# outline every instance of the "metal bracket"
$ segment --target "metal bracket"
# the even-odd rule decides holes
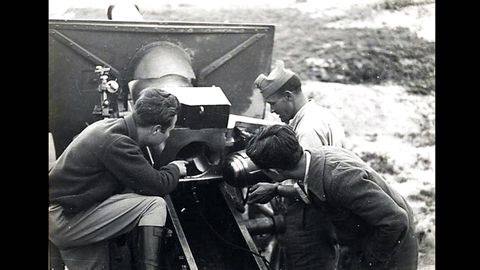
[[[240,53],[256,42],[262,38],[266,36],[266,34],[262,34],[260,33],[254,35],[234,48],[224,55],[216,60],[209,64],[200,71],[198,77],[199,81],[203,81],[202,80],[221,66]]]
[[[95,66],[101,65],[106,66],[110,68],[110,73],[116,77],[116,78],[120,78],[120,72],[110,64],[82,46],[71,39],[57,30],[51,29],[50,34],[56,39],[65,45],[71,48],[75,51],[80,55],[84,57],[88,60],[92,62]]]
[[[223,182],[219,184],[219,189],[230,211],[235,219],[237,225],[242,235],[245,240],[247,245],[250,250],[258,254],[259,252],[247,228],[243,219],[235,208],[233,202],[229,196],[230,196],[227,190],[227,183]],[[268,270],[267,266],[263,260],[259,256],[254,256],[255,261],[260,270]]]
[[[172,201],[169,194],[163,198],[165,199],[169,215],[173,224],[176,233],[184,254],[190,270],[198,270],[198,268],[194,259],[193,254],[188,243],[186,239],[186,237],[175,209]]]

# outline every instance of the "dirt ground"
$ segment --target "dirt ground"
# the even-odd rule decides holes
[[[384,176],[386,180],[405,196],[415,210],[420,249],[419,270],[435,269],[435,37],[434,33],[435,11],[435,1],[383,0],[359,0],[317,1],[311,0],[279,1],[273,6],[267,1],[245,1],[244,7],[221,5],[214,6],[208,5],[200,6],[193,1],[180,1],[175,6],[167,3],[158,9],[139,5],[144,18],[152,20],[251,23],[270,23],[276,25],[274,49],[272,63],[280,58],[303,79],[304,89],[316,102],[331,109],[344,125],[347,134],[348,148],[354,151]],[[81,19],[105,19],[105,8],[65,8],[58,16]],[[267,119],[276,117],[267,113]]]
[[[308,81],[305,88],[312,98],[325,107],[329,107],[344,124],[347,135],[347,147],[355,152],[366,161],[375,169],[397,190],[406,197],[415,212],[417,225],[417,235],[420,241],[420,254],[419,269],[426,270],[435,266],[435,146],[432,141],[434,124],[434,96],[420,96],[407,94],[404,87],[395,85],[389,86],[369,85],[349,85],[333,83],[324,83],[316,81]]]

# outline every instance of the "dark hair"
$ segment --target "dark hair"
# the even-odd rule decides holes
[[[133,117],[137,125],[141,127],[146,127],[156,125],[162,125],[162,132],[171,126],[173,118],[178,114],[180,107],[180,103],[175,95],[173,95],[164,90],[153,87],[143,89],[135,103],[133,113]]]
[[[276,168],[286,170],[294,168],[301,158],[303,154],[303,149],[300,145],[296,137],[294,130],[288,125],[272,125],[260,129],[259,132],[252,137],[247,144],[246,153],[257,166],[264,169]]]

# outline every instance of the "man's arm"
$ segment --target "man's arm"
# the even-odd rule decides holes
[[[144,195],[149,195],[164,196],[168,194],[176,188],[180,175],[179,168],[173,164],[165,165],[158,170],[154,169],[144,156],[139,147],[127,138],[119,138],[109,145],[102,158],[107,170],[111,172],[124,186],[130,188],[136,193]]]
[[[337,201],[340,205],[351,211],[373,227],[373,232],[368,240],[364,251],[367,263],[371,262],[375,264],[382,263],[388,261],[394,249],[408,229],[409,220],[407,212],[401,207],[373,181],[369,179],[369,175],[364,171],[360,170],[350,170],[338,183],[333,200]]]
[[[296,199],[302,199],[299,194],[296,188],[292,185],[285,185],[278,183],[266,183],[262,182],[256,184],[250,188],[250,191],[248,199],[248,203],[266,203],[278,195],[285,197]]]

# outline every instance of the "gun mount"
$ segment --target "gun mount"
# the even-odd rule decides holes
[[[262,120],[265,112],[265,103],[260,93],[251,87],[258,73],[269,73],[273,46],[274,25],[202,23],[184,23],[149,21],[49,20],[49,130],[52,134],[56,152],[60,155],[72,139],[87,125],[104,117],[121,117],[130,112],[132,105],[144,87],[158,86],[175,94],[182,104],[177,123],[165,145],[154,148],[146,148],[145,152],[154,167],[158,167],[178,158],[189,160],[186,177],[181,180],[176,190],[165,198],[169,213],[167,225],[172,231],[168,252],[164,262],[166,269],[271,269],[270,264],[251,236],[277,231],[283,226],[281,217],[271,215],[267,218],[251,219],[246,214],[242,189],[225,183],[222,165],[228,155],[242,149],[236,134],[235,117]],[[127,263],[114,269],[130,269]]]

